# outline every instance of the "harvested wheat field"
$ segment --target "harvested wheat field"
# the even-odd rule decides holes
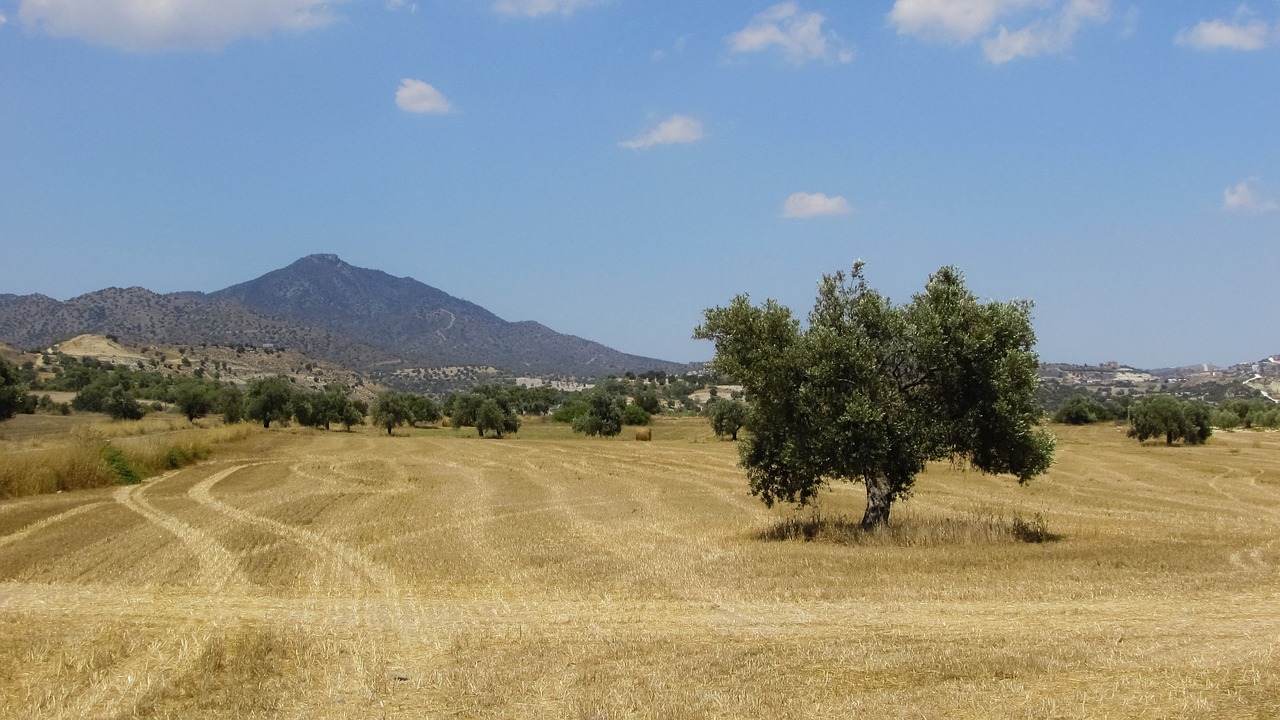
[[[1029,486],[940,465],[920,478],[916,497],[894,508],[893,531],[868,539],[840,533],[839,517],[860,517],[861,488],[839,487],[822,498],[823,526],[788,509],[769,510],[748,494],[732,443],[714,441],[701,423],[657,425],[653,442],[574,439],[563,428],[533,425],[516,438],[485,441],[444,430],[416,430],[394,438],[375,433],[256,432],[207,461],[137,485],[0,501],[0,718],[501,718],[1100,717],[1278,717],[1280,709],[1280,434],[1222,433],[1202,448],[1140,446],[1113,427],[1059,428],[1059,461],[1050,474]],[[782,539],[812,531],[816,540]]]

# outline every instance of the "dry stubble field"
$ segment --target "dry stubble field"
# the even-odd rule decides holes
[[[257,432],[217,459],[133,486],[0,501],[0,718],[343,718],[1064,717],[1280,717],[1280,434],[1221,433],[1205,448],[1139,446],[1113,427],[1059,428],[1059,461],[1049,476],[1027,487],[941,465],[921,477],[915,498],[895,508],[898,533],[855,545],[765,539],[790,510],[767,510],[747,493],[732,443],[714,441],[700,423],[659,425],[653,443],[575,439],[559,428],[531,426],[517,439],[480,441],[440,429],[391,438],[373,433]],[[1040,513],[1060,540],[1025,544],[991,530]],[[823,497],[824,515],[860,515],[861,489],[848,486]]]

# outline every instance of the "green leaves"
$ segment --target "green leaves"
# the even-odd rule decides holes
[[[860,262],[849,274],[839,272],[823,277],[805,330],[788,309],[770,300],[755,308],[744,294],[725,307],[708,309],[694,336],[716,342],[712,369],[740,381],[755,407],[749,425],[752,435],[741,452],[753,492],[769,505],[778,500],[807,503],[829,479],[856,481],[877,486],[872,502],[888,502],[906,495],[927,461],[949,458],[964,461],[985,472],[1014,474],[1024,481],[1044,472],[1052,462],[1053,438],[1035,427],[1041,413],[1035,399],[1037,365],[1029,302],[981,303],[965,286],[961,272],[948,266],[940,269],[908,304],[895,306],[866,283]],[[867,518],[887,519],[887,507],[869,506]]]
[[[1167,445],[1179,440],[1186,444],[1196,445],[1205,443],[1212,433],[1211,421],[1212,410],[1206,403],[1195,401],[1185,402],[1169,395],[1153,395],[1138,401],[1132,408],[1128,436],[1137,438],[1140,442],[1151,438],[1164,436]]]

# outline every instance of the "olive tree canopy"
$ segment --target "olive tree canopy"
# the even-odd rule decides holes
[[[1010,473],[1023,483],[1047,470],[1053,459],[1053,437],[1036,427],[1042,413],[1035,399],[1037,365],[1029,301],[981,302],[967,289],[960,271],[946,266],[931,276],[923,292],[897,306],[867,285],[860,261],[847,276],[843,271],[824,276],[806,328],[787,309],[771,299],[756,307],[742,294],[726,307],[709,308],[693,336],[716,343],[711,369],[740,381],[753,407],[741,456],[753,493],[769,505],[779,501],[807,504],[829,480],[863,482],[868,494],[862,525],[869,529],[886,524],[892,502],[909,494],[915,479],[930,460],[960,460],[986,473]]]

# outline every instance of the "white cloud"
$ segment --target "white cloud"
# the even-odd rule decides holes
[[[236,39],[248,36],[262,36],[274,31],[301,32],[325,25],[333,20],[331,7],[337,0],[172,0],[154,1],[132,0],[22,0],[18,13],[23,24],[57,37],[75,37],[132,51],[199,50],[216,50]]]
[[[982,41],[984,54],[991,63],[1000,64],[1016,58],[1060,53],[1070,48],[1078,32],[1086,22],[1103,23],[1110,19],[1110,0],[896,0],[887,18],[900,35],[914,35],[925,41],[966,45],[985,35]],[[1022,25],[1011,30],[1002,21],[1018,20]]]
[[[900,34],[920,36],[927,40],[966,43],[991,30],[1000,16],[1035,5],[1044,5],[1043,0],[896,0],[888,18]]]
[[[501,14],[519,17],[535,17],[550,14],[570,15],[579,8],[595,4],[602,0],[496,0],[493,6],[494,10]]]
[[[788,197],[783,206],[782,217],[793,218],[807,218],[811,217],[848,214],[852,212],[852,208],[845,198],[839,195],[830,197],[821,193],[810,194],[801,192],[797,192]]]
[[[1273,34],[1269,24],[1260,20],[1245,20],[1239,17],[1234,24],[1222,20],[1202,21],[1189,30],[1182,30],[1175,37],[1175,44],[1200,50],[1227,49],[1250,51],[1262,49],[1268,44]]]
[[[396,105],[406,112],[433,114],[443,114],[452,112],[452,105],[439,90],[427,83],[419,80],[406,78],[402,80],[401,84],[396,93]]]
[[[984,55],[993,64],[1001,64],[1019,57],[1032,57],[1063,52],[1071,46],[1083,22],[1105,22],[1109,16],[1109,0],[1071,0],[1059,13],[1012,32],[1002,25],[996,36],[983,40]]]
[[[0,26],[3,26],[7,21],[7,20],[6,16],[2,13],[0,13]]]
[[[655,129],[629,140],[619,143],[620,147],[632,149],[644,149],[655,145],[692,143],[704,137],[702,125],[700,121],[692,117],[684,115],[674,115],[660,123]]]
[[[1249,177],[1232,187],[1226,188],[1223,194],[1223,210],[1238,212],[1252,212],[1256,213],[1273,211],[1280,209],[1280,205],[1275,199],[1263,197],[1258,188],[1260,181],[1255,177]]]
[[[387,0],[386,5],[386,9],[390,11],[406,10],[411,14],[416,14],[418,10],[418,4],[415,2],[406,2],[406,0]]]
[[[834,32],[824,33],[822,27],[826,17],[816,12],[802,12],[796,2],[784,2],[757,14],[746,28],[730,36],[729,41],[733,51],[744,53],[763,51],[776,46],[781,50],[792,64],[800,65],[812,60],[838,61],[845,64],[853,59],[853,53]]]

